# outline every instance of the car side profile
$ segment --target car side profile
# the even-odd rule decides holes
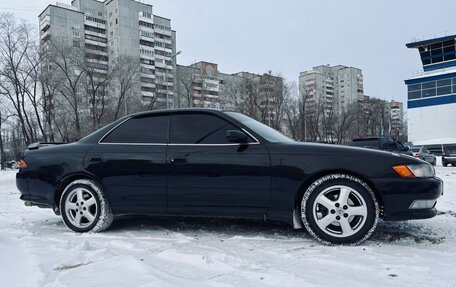
[[[443,191],[443,182],[435,176],[434,168],[424,161],[400,154],[359,148],[295,142],[273,129],[239,113],[206,109],[184,109],[146,112],[127,116],[74,143],[54,145],[36,144],[29,147],[21,162],[16,181],[22,200],[28,205],[51,208],[61,216],[66,226],[76,232],[94,232],[106,230],[117,215],[134,214],[225,217],[257,219],[287,223],[296,228],[304,228],[316,239],[323,243],[349,245],[361,243],[373,233],[379,218],[386,220],[401,220],[430,218],[436,215],[435,203]]]
[[[414,157],[421,159],[435,166],[437,161],[436,156],[431,153],[430,152],[427,148],[418,146],[414,146],[410,148],[410,150],[413,154]]]
[[[366,148],[382,150],[386,151],[399,153],[408,155],[413,156],[412,152],[399,141],[391,137],[373,137],[369,138],[361,138],[353,139],[349,146],[361,147]]]

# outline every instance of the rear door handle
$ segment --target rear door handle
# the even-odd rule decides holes
[[[102,156],[93,156],[90,158],[90,162],[102,162],[103,160]]]

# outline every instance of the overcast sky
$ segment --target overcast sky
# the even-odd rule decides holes
[[[141,0],[154,6],[154,14],[172,19],[172,28],[177,31],[177,49],[182,51],[177,63],[187,65],[202,60],[213,62],[219,64],[219,70],[226,73],[242,71],[261,73],[271,70],[275,73],[280,73],[289,80],[297,81],[300,72],[321,64],[354,66],[363,69],[365,94],[385,99],[406,100],[406,90],[403,80],[412,76],[413,72],[421,69],[418,52],[404,47],[413,38],[432,37],[436,34],[456,34],[456,22],[455,18],[456,0],[398,0],[394,1],[382,0],[318,0],[313,1],[293,0],[272,1],[268,0]],[[0,12],[14,12],[18,17],[27,19],[37,25],[37,16],[49,3],[56,4],[47,0],[0,0]],[[70,0],[59,1],[70,5]]]

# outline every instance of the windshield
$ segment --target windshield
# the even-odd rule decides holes
[[[284,135],[278,131],[251,118],[236,112],[225,112],[225,113],[243,124],[268,141],[272,143],[285,142],[293,142],[293,140]]]

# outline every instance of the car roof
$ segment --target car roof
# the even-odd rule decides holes
[[[189,112],[218,113],[222,113],[227,112],[230,110],[225,110],[213,108],[179,108],[177,109],[165,109],[148,111],[140,112],[129,115],[126,117],[133,117],[149,115],[160,114],[176,114]]]

